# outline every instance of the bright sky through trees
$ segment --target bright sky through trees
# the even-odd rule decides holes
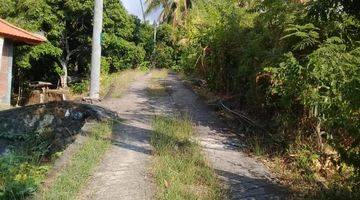
[[[142,21],[142,13],[140,4],[140,0],[121,0],[124,6],[128,11],[129,13],[138,16]],[[155,12],[150,15],[145,18],[152,23],[155,20],[157,20],[160,13],[160,11],[156,12]],[[145,1],[143,0],[142,1],[144,5],[144,9],[146,9]]]

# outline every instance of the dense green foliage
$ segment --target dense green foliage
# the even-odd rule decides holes
[[[298,3],[289,1],[269,0],[250,4],[245,1],[241,4],[214,0],[211,4],[204,1],[196,1],[194,8],[188,16],[186,25],[179,29],[180,36],[186,39],[187,44],[179,47],[182,52],[181,63],[186,71],[196,71],[208,81],[212,89],[229,94],[237,94],[245,105],[255,109],[275,109],[300,120],[304,115],[314,118],[315,122],[321,125],[322,137],[328,139],[342,154],[343,159],[355,167],[360,168],[359,151],[360,131],[359,115],[360,101],[360,37],[360,24],[357,15],[351,15],[357,11],[358,7],[343,4],[345,1],[311,1],[307,3]],[[300,108],[303,114],[292,112]],[[342,141],[346,134],[347,142]]]
[[[78,76],[83,77],[88,75],[91,55],[91,44],[93,9],[93,0],[30,0],[20,1],[6,0],[1,2],[0,11],[0,17],[29,30],[36,32],[40,31],[44,33],[48,41],[35,47],[21,46],[16,47],[15,52],[15,72],[23,84],[29,81],[48,81],[56,83],[60,76],[68,73],[72,76]],[[118,0],[104,0],[104,20],[102,40],[103,55],[102,60],[102,71],[106,72],[135,67],[143,63],[148,51],[152,52],[151,44],[153,35],[151,26],[147,24],[141,24],[137,18],[129,15],[122,5]]]
[[[91,173],[110,144],[108,139],[111,134],[111,130],[112,122],[104,122],[100,123],[95,123],[90,132],[87,140],[79,146],[79,149],[71,159],[71,164],[63,169],[58,177],[54,182],[52,187],[45,191],[39,189],[51,167],[51,162],[62,154],[54,151],[51,147],[52,139],[48,131],[41,133],[36,133],[29,135],[21,135],[17,137],[7,137],[14,142],[14,146],[10,148],[10,152],[0,157],[0,200],[11,200],[27,199],[36,193],[39,195],[34,199],[72,199],[76,196],[85,180]]]
[[[266,125],[276,137],[276,141],[271,142],[273,151],[279,147],[279,152],[288,152],[298,138],[306,138],[307,141],[312,140],[312,152],[319,160],[331,155],[326,153],[335,149],[339,154],[341,159],[334,158],[333,162],[339,165],[344,162],[358,173],[360,168],[360,26],[360,8],[359,1],[329,0],[294,1],[274,0],[255,1],[237,0],[228,1],[216,0],[193,0],[190,11],[183,9],[182,22],[173,26],[172,42],[176,58],[173,64],[185,72],[197,75],[205,79],[210,89],[231,98],[238,106],[260,120],[267,119]]]
[[[0,180],[0,199],[4,200],[9,199],[24,199],[30,194],[36,191],[41,182],[44,178],[49,167],[45,166],[38,165],[32,158],[12,153],[12,154],[7,155],[0,158],[0,173],[1,171]]]
[[[173,30],[171,26],[167,24],[163,24],[158,27],[157,32],[157,41],[155,47],[154,52],[152,56],[152,61],[154,66],[160,68],[170,68],[174,66],[175,64],[176,56],[175,51],[173,47],[173,43],[172,32]]]
[[[153,27],[129,15],[117,0],[105,0],[102,71],[107,73],[138,66],[144,70],[151,66],[171,68],[205,79],[209,88],[222,96],[230,97],[237,107],[262,122],[276,139],[270,142],[272,151],[281,154],[290,154],[297,151],[296,165],[304,170],[302,176],[314,180],[314,173],[310,173],[313,163],[319,160],[331,160],[341,176],[351,177],[340,172],[345,168],[351,168],[351,175],[359,175],[360,165],[360,14],[360,1],[356,0],[199,0],[146,0],[149,4],[148,13],[158,8],[164,8],[161,18],[162,23],[157,29],[156,45],[153,41],[154,37]],[[49,42],[32,48],[24,46],[17,47],[15,54],[16,77],[24,82],[34,80],[56,80],[68,70],[70,75],[87,76],[89,68],[92,22],[93,0],[26,0],[22,1],[2,0],[0,4],[0,17],[33,31],[43,31]],[[87,88],[86,81],[73,86],[74,92],[82,93]],[[306,140],[306,145],[298,144],[299,137]],[[357,189],[352,185],[346,188],[351,192]],[[327,178],[326,171],[319,175]],[[257,144],[258,152],[263,152]],[[299,152],[304,146],[305,150]]]

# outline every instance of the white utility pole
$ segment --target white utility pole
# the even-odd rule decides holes
[[[90,94],[90,99],[94,100],[98,100],[100,97],[99,93],[100,91],[100,79],[101,57],[101,35],[102,31],[103,15],[103,0],[94,0],[94,21],[93,30],[92,47],[91,68]]]
[[[145,24],[146,20],[146,16],[144,11],[143,2],[144,1],[140,0],[140,3],[143,17],[143,21]]]
[[[153,42],[154,46],[153,53],[155,54],[156,49],[157,37],[157,26],[158,26],[156,21],[154,20],[153,24],[154,28]]]

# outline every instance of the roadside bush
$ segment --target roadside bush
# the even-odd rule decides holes
[[[171,68],[174,64],[174,50],[172,47],[168,46],[165,45],[161,43],[156,46],[156,50],[154,56],[153,61],[156,68]]]
[[[0,157],[0,199],[6,200],[9,199],[24,199],[31,194],[33,194],[41,183],[45,176],[49,168],[50,167],[40,165],[36,162],[30,157],[22,156],[15,153],[10,153],[10,154]]]
[[[360,69],[359,48],[351,50],[337,38],[329,38],[326,42],[300,62],[290,53],[286,55],[284,62],[281,63],[279,68],[272,68],[273,78],[273,82],[272,93],[280,96],[284,100],[281,102],[290,102],[281,106],[291,107],[295,99],[298,99],[305,109],[310,110],[310,116],[314,118],[321,131],[318,136],[318,141],[322,141],[322,138],[327,139],[340,153],[344,161],[360,170],[359,146],[357,145],[360,141],[360,124],[359,120],[360,98]]]
[[[168,24],[161,24],[157,29],[156,45],[155,46],[154,52],[152,52],[151,60],[154,67],[159,68],[170,68],[174,65],[176,64],[176,56],[174,43],[173,38],[174,34],[173,33],[174,30],[172,26]]]
[[[119,39],[107,37],[110,39],[104,41],[104,52],[103,56],[105,57],[107,62],[109,63],[110,68],[110,72],[113,72],[136,67],[144,61],[145,55],[146,53],[144,49],[140,46],[136,46],[135,43],[127,41],[123,39]]]
[[[320,179],[336,188],[338,177],[342,177],[338,187],[346,186],[351,192],[357,189],[360,166],[360,67],[360,37],[359,9],[357,2],[337,0],[331,1],[322,0],[314,1],[287,1],[277,0],[251,1],[228,1],[214,0],[210,2],[199,0],[194,3],[192,8],[185,18],[185,22],[176,30],[177,46],[175,52],[180,54],[178,63],[184,72],[191,73],[206,79],[208,87],[213,91],[230,99],[236,108],[257,119],[271,134],[263,135],[265,142],[260,141],[254,148],[259,154],[263,152],[261,145],[270,147],[266,152],[272,155],[280,155],[284,160],[293,159],[289,152],[289,147],[301,148],[301,143],[305,143],[308,149],[301,151],[295,151],[300,157],[289,165],[295,166],[292,170],[307,184],[312,181],[306,189],[313,191],[320,188],[312,184]],[[324,173],[310,173],[309,169],[319,166],[327,168],[331,175]],[[338,170],[346,165],[348,170]],[[303,138],[299,142],[296,138]]]
[[[148,61],[146,61],[142,62],[139,66],[139,69],[142,71],[146,72],[150,70],[150,64],[152,64]]]
[[[15,137],[11,135],[3,135],[0,137],[6,138],[14,142],[14,146],[10,148],[10,153],[0,156],[0,199],[8,200],[9,199],[25,199],[30,195],[34,193],[45,177],[50,167],[43,163],[43,160],[49,160],[51,157],[52,151],[50,147],[52,136],[48,132],[49,130],[44,130],[43,133],[37,133],[22,135],[18,135]]]
[[[88,91],[89,87],[89,81],[87,80],[83,80],[83,81],[79,83],[75,83],[70,86],[72,92],[76,94],[83,94]]]

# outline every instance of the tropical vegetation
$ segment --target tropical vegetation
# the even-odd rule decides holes
[[[250,142],[257,152],[266,152],[269,159],[276,159],[287,167],[293,174],[297,174],[299,180],[293,175],[290,181],[293,189],[310,194],[320,190],[337,191],[326,197],[338,198],[342,195],[351,198],[358,198],[360,159],[360,41],[360,2],[343,0],[295,0],[291,1],[277,0],[248,1],[244,0],[209,0],[193,0],[188,10],[178,1],[152,1],[165,8],[171,5],[171,13],[164,16],[178,16],[165,22],[170,23],[174,62],[168,66],[190,75],[204,79],[207,84],[207,88],[225,101],[229,102],[233,109],[240,110],[262,125],[261,133],[251,134],[251,138],[257,137]],[[176,13],[178,8],[182,14]]]
[[[204,80],[206,86],[201,88],[214,94],[232,109],[240,111],[262,126],[260,130],[241,126],[244,133],[248,133],[250,152],[268,160],[275,172],[279,170],[279,175],[283,182],[296,192],[306,194],[312,198],[360,198],[360,93],[360,1],[354,0],[146,0],[148,5],[147,14],[161,8],[160,26],[154,27],[128,14],[118,0],[105,0],[104,27],[102,41],[103,52],[102,63],[102,73],[106,75],[121,70],[138,67],[145,70],[151,67],[168,68],[182,73],[191,78]],[[19,46],[15,48],[15,93],[23,91],[29,81],[46,80],[67,88],[67,76],[74,76],[86,81],[76,84],[74,90],[80,93],[87,88],[85,84],[89,73],[90,52],[93,0],[26,0],[22,1],[2,0],[0,4],[0,17],[29,30],[43,33],[49,41],[36,47]],[[156,137],[161,137],[163,120],[158,120],[153,124],[158,131]],[[168,121],[172,125],[177,126],[178,122]],[[167,195],[165,188],[162,194]]]
[[[16,46],[15,51],[15,85],[26,86],[28,82],[35,81],[46,80],[64,88],[68,86],[67,81],[86,77],[89,72],[89,65],[91,56],[92,17],[93,13],[93,0],[32,0],[20,1],[6,0],[0,2],[0,17],[9,21],[25,29],[44,34],[48,41],[36,47],[20,46]],[[124,69],[136,67],[142,64],[147,54],[146,50],[152,52],[152,29],[150,25],[141,22],[134,16],[129,15],[122,5],[118,0],[104,0],[104,20],[102,40],[102,69],[103,73],[114,72]]]

